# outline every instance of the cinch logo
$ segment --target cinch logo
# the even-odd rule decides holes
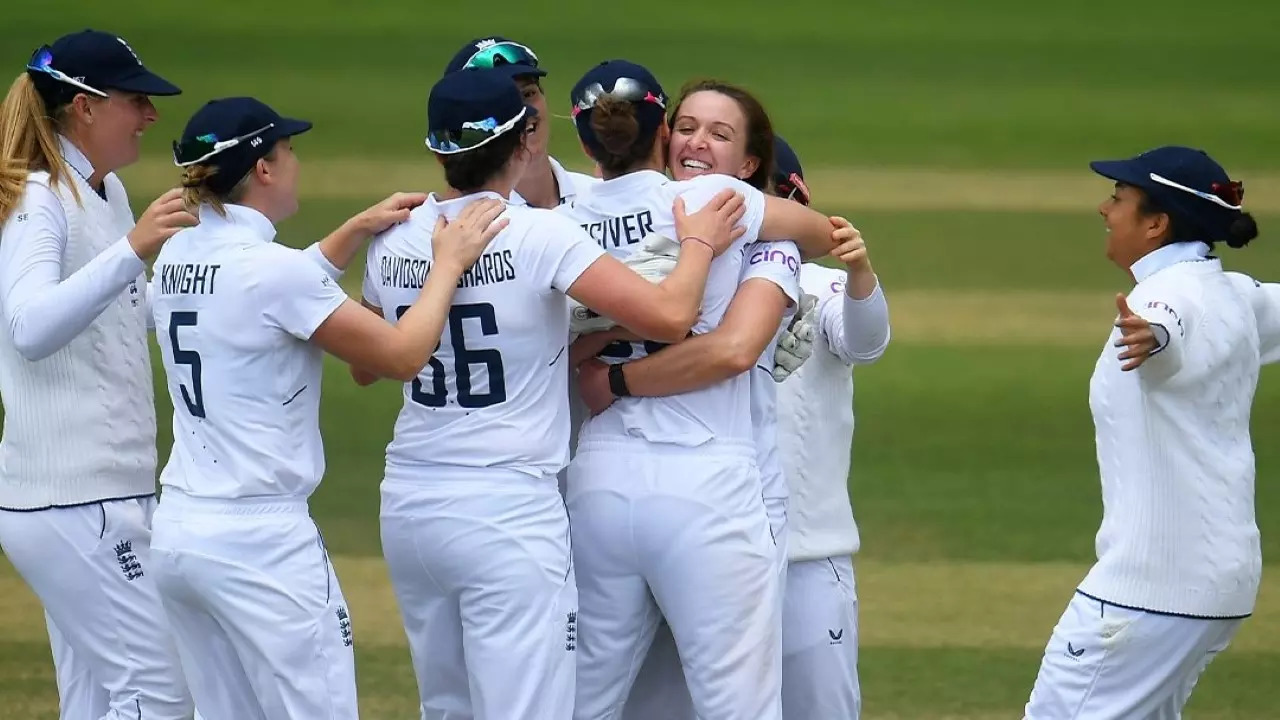
[[[795,275],[799,276],[800,268],[798,259],[780,250],[759,250],[751,255],[748,261],[749,265],[754,265],[764,262],[776,262],[784,265]]]

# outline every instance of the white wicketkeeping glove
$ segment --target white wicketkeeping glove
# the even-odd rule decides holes
[[[794,372],[810,357],[817,326],[817,296],[802,293],[799,305],[792,321],[779,338],[775,351],[774,366],[771,374],[776,382],[781,383]]]
[[[661,283],[676,267],[680,245],[675,241],[660,234],[649,234],[642,244],[621,262],[652,283]],[[614,321],[598,314],[570,298],[570,327],[573,334],[581,335],[610,329],[617,325]]]

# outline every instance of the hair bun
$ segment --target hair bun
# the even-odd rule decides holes
[[[1238,249],[1243,247],[1259,235],[1257,225],[1252,215],[1246,212],[1242,212],[1232,220],[1227,232],[1226,242],[1229,247]]]

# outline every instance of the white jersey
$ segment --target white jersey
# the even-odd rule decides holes
[[[387,454],[387,477],[422,478],[421,468],[434,466],[501,467],[540,477],[557,473],[568,461],[569,437],[567,347],[569,335],[567,289],[604,253],[577,226],[549,210],[510,206],[503,214],[510,222],[459,281],[438,349],[419,377],[404,387],[404,401]],[[384,316],[393,323],[417,299],[432,261],[431,235],[438,215],[455,219],[469,203],[498,194],[479,193],[462,198],[442,201],[434,195],[412,212],[410,220],[377,237],[369,248],[363,292],[365,301],[382,309]]]
[[[785,498],[788,494],[777,441],[777,385],[772,376],[776,343],[796,312],[801,292],[800,283],[801,256],[794,242],[759,242],[748,247],[742,282],[755,278],[763,278],[776,284],[787,296],[789,305],[771,341],[767,344],[756,365],[750,372],[751,410],[757,459],[765,496],[769,498]]]
[[[740,222],[746,233],[712,262],[704,294],[700,316],[692,331],[701,334],[717,327],[740,283],[748,246],[757,240],[764,216],[765,195],[738,179],[722,175],[701,176],[687,181],[673,181],[657,171],[643,170],[595,184],[573,202],[556,209],[574,219],[602,248],[619,258],[628,256],[651,232],[675,238],[674,200],[683,196],[687,213],[695,213],[720,191],[727,188],[744,194],[747,211]],[[753,438],[750,416],[750,376],[743,374],[706,388],[674,396],[649,398],[629,397],[617,399],[610,407],[584,424],[580,437],[637,437],[652,442],[697,446],[716,439],[749,443]],[[600,356],[605,362],[625,362],[638,359],[664,346],[651,343],[614,343]]]
[[[154,265],[152,311],[174,412],[172,453],[160,476],[161,483],[191,496],[224,499],[267,497],[307,498],[318,484],[326,467],[318,421],[323,350],[308,343],[311,334],[348,298],[333,277],[303,252],[274,243],[275,228],[265,216],[245,206],[227,205],[225,218],[202,206],[199,225],[177,233],[163,246]]]
[[[790,561],[810,560],[857,552],[860,542],[849,496],[850,449],[854,428],[852,363],[835,332],[842,322],[847,273],[807,262],[801,269],[800,281],[803,292],[818,297],[818,331],[810,358],[778,387],[778,442],[790,495],[788,549]]]
[[[599,182],[601,179],[585,174],[566,170],[554,157],[548,157],[549,162],[558,187],[559,206],[574,201],[579,194],[589,187]],[[513,190],[510,196],[509,204],[513,206],[528,206],[528,202],[517,191]]]

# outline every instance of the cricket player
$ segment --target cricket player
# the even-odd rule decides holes
[[[405,386],[403,404],[387,454],[381,513],[382,544],[408,637],[421,697],[421,716],[428,720],[567,720],[573,713],[578,626],[577,594],[569,522],[555,476],[568,460],[568,296],[650,340],[670,342],[687,334],[694,321],[713,257],[733,243],[735,224],[744,211],[741,198],[725,191],[694,216],[685,219],[677,205],[678,236],[690,238],[675,270],[662,283],[652,284],[611,256],[567,218],[548,210],[512,205],[503,214],[509,224],[460,278],[437,349],[424,371]],[[506,200],[529,162],[527,124],[536,115],[505,71],[477,69],[446,74],[432,89],[428,104],[428,145],[444,167],[448,193],[430,196],[405,224],[378,238],[369,248],[363,301],[393,322],[440,264],[431,247],[432,227],[485,199]]]
[[[341,272],[369,236],[401,221],[426,197],[398,194],[356,216],[324,240],[301,252],[275,243],[275,224],[296,213],[299,164],[290,139],[310,129],[309,122],[284,117],[254,98],[238,97],[210,101],[192,116],[175,148],[175,162],[183,168],[184,200],[198,211],[200,224],[175,235],[156,258],[153,311],[174,417],[174,447],[160,479],[164,489],[154,520],[153,571],[196,702],[212,718],[357,718],[352,621],[319,531],[309,515],[308,500],[324,473],[324,454],[318,427],[323,351],[389,376],[412,378],[426,363],[444,325],[457,281],[501,227],[490,224],[502,210],[500,202],[481,204],[432,236],[437,263],[394,326],[348,298],[337,283]]]
[[[779,457],[776,434],[776,384],[772,376],[775,342],[769,342],[757,359],[752,353],[753,339],[768,324],[754,318],[745,282],[753,277],[769,278],[754,274],[765,268],[788,267],[797,276],[801,267],[798,257],[771,252],[786,247],[781,243],[772,249],[765,244],[751,252],[744,271],[744,286],[734,298],[733,308],[717,329],[650,358],[658,377],[683,378],[692,389],[719,382],[738,373],[750,372],[754,440],[781,580],[779,591],[785,586],[787,489]],[[771,121],[759,100],[743,88],[722,81],[706,80],[686,84],[668,117],[672,130],[667,159],[669,171],[677,181],[708,174],[732,175],[763,191],[769,187],[775,147]],[[623,720],[695,718],[670,627],[660,624],[627,701]],[[593,399],[593,410],[599,412],[613,400],[606,384],[597,380],[584,389]],[[668,394],[682,386],[669,384],[648,388],[630,381],[632,394]],[[774,278],[776,291],[786,291],[797,279]],[[590,379],[603,369],[593,364],[582,367],[581,377]],[[793,317],[796,298],[791,296],[783,322]],[[697,367],[680,367],[680,355]],[[800,348],[792,347],[788,357],[795,359]],[[646,360],[629,371],[641,373]]]
[[[788,567],[783,605],[783,719],[834,718],[859,718],[862,698],[858,676],[858,608],[852,556],[861,545],[849,497],[850,456],[854,427],[852,366],[871,364],[882,356],[890,340],[889,308],[865,247],[855,247],[841,257],[843,270],[806,262],[799,273],[802,292],[814,299],[783,336],[776,358],[778,444],[788,492]],[[780,136],[777,140],[772,184],[776,194],[806,205],[811,201],[801,165],[793,149]]]
[[[1226,648],[1254,607],[1263,564],[1254,509],[1254,463],[1249,418],[1261,364],[1280,361],[1280,287],[1224,270],[1213,252],[1218,242],[1241,249],[1257,236],[1257,224],[1242,207],[1245,188],[1203,150],[1167,145],[1124,160],[1092,162],[1091,169],[1114,182],[1114,192],[1098,207],[1107,232],[1106,254],[1136,285],[1116,298],[1118,314],[1090,379],[1089,400],[1094,422],[1103,500],[1103,518],[1097,536],[1097,562],[1086,575],[1052,633],[1024,713],[1028,720],[1178,718],[1202,672]]]
[[[583,426],[567,489],[579,586],[578,685],[575,718],[607,718],[620,711],[662,614],[675,636],[698,715],[705,719],[778,717],[779,705],[776,554],[765,509],[752,440],[749,379],[744,374],[696,392],[661,398],[629,398],[622,361],[642,357],[658,346],[632,343],[606,351],[608,381],[619,399]],[[755,240],[792,238],[811,257],[832,250],[832,227],[827,218],[793,203],[767,197],[737,179],[718,174],[676,183],[663,174],[670,131],[665,121],[666,93],[647,69],[628,61],[610,60],[587,71],[571,92],[575,122],[583,144],[605,178],[562,209],[612,254],[629,255],[650,236],[673,237],[672,199],[683,196],[692,208],[725,187],[740,191],[747,199],[744,236],[712,265],[695,334],[718,326],[741,280],[745,248]]]
[[[125,719],[184,720],[192,717],[192,702],[154,584],[150,554],[151,517],[155,504],[155,419],[149,350],[146,263],[169,237],[196,219],[184,210],[177,189],[163,194],[135,221],[118,170],[138,160],[140,136],[158,119],[151,97],[178,95],[180,89],[147,69],[124,39],[107,32],[83,29],[38,49],[13,83],[0,109],[0,302],[0,395],[4,408],[3,438],[0,442],[0,548],[45,608],[63,720]]]
[[[525,205],[541,208],[552,208],[572,201],[582,188],[598,182],[597,178],[581,173],[566,170],[563,165],[548,153],[551,129],[551,118],[541,80],[548,72],[539,65],[539,58],[528,46],[501,36],[492,35],[473,39],[457,51],[446,67],[445,74],[465,69],[495,69],[508,73],[520,89],[524,102],[536,111],[527,122],[527,146],[530,157],[524,174],[519,180],[509,199],[510,205]]]

